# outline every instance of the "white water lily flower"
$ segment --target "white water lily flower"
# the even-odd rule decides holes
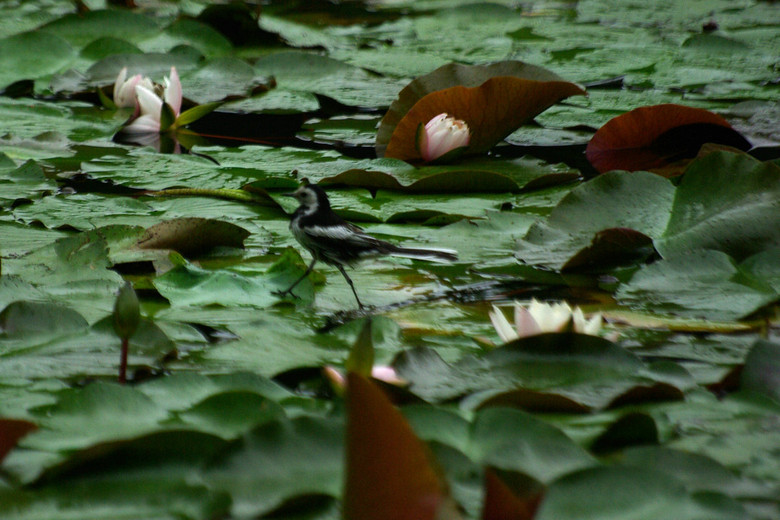
[[[153,90],[153,85],[150,79],[137,74],[126,80],[128,70],[126,66],[120,70],[114,85],[113,98],[114,103],[118,108],[131,107],[138,107],[136,95],[136,86],[141,85]]]
[[[602,327],[602,315],[598,313],[587,319],[579,307],[571,308],[566,302],[550,305],[533,299],[527,306],[515,301],[515,325],[510,324],[500,309],[494,305],[492,310],[489,314],[491,321],[499,336],[506,343],[520,338],[548,332],[563,332],[571,321],[574,332],[591,335],[598,335]]]
[[[420,139],[419,148],[422,158],[427,162],[432,161],[455,149],[467,146],[470,140],[470,131],[467,124],[463,121],[450,116],[446,113],[441,113],[430,120],[425,126],[419,137]]]
[[[409,382],[400,378],[393,367],[384,365],[377,365],[372,368],[371,377],[377,380],[396,386],[405,386]],[[323,371],[325,376],[337,390],[342,391],[346,388],[346,377],[339,370],[332,366],[324,366]]]
[[[135,90],[140,110],[140,116],[131,122],[123,131],[132,134],[159,133],[161,129],[161,116],[163,101],[171,107],[175,118],[179,116],[181,108],[183,94],[180,80],[176,69],[172,66],[170,76],[165,78],[161,96],[156,92],[154,88],[141,84],[136,85]]]

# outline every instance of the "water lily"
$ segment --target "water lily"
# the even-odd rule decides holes
[[[396,386],[405,386],[409,383],[398,376],[394,368],[386,365],[377,365],[372,368],[371,377],[377,380]],[[324,366],[323,373],[337,392],[343,392],[347,386],[346,377],[339,370],[332,366]]]
[[[590,319],[586,318],[582,310],[578,307],[572,308],[565,302],[551,305],[532,299],[529,305],[523,305],[518,302],[514,302],[515,318],[515,325],[510,324],[500,309],[494,305],[492,310],[489,314],[491,321],[498,334],[504,342],[509,342],[520,338],[548,332],[563,332],[571,324],[573,332],[590,335],[598,335],[602,328],[602,317],[600,313],[594,314]]]
[[[430,120],[418,133],[418,148],[423,159],[427,162],[435,160],[456,149],[466,147],[470,140],[470,131],[467,124],[463,121],[450,116],[446,113],[441,113]]]
[[[150,79],[137,74],[128,79],[127,78],[128,69],[125,67],[120,70],[114,85],[113,98],[114,103],[118,108],[131,107],[138,108],[138,104],[136,94],[136,86],[141,85],[149,89],[153,89],[153,84]]]
[[[181,83],[176,70],[173,66],[169,77],[164,78],[164,84],[158,88],[140,83],[135,86],[135,91],[140,110],[140,115],[123,129],[127,133],[134,134],[157,133],[163,130],[168,130],[162,125],[163,103],[169,105],[174,121],[179,115],[181,110],[183,93]]]

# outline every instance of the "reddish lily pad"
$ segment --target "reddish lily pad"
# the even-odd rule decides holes
[[[543,486],[536,480],[521,474],[489,468],[485,472],[485,497],[482,520],[504,520],[508,519],[521,520],[532,520],[543,497]]]
[[[706,110],[674,104],[662,104],[645,107],[641,107],[616,117],[609,121],[594,134],[586,149],[586,157],[600,173],[612,170],[651,171],[669,176],[682,173],[682,166],[666,171],[668,166],[681,160],[695,158],[704,143],[716,143],[731,146],[740,150],[748,150],[752,145],[722,117]]]
[[[440,67],[430,73],[415,79],[400,91],[396,100],[391,104],[378,129],[376,143],[377,156],[381,157],[385,156],[385,150],[398,124],[414,105],[427,94],[456,86],[471,87],[478,87],[490,78],[502,76],[508,76],[546,82],[551,81],[565,81],[560,76],[544,68],[513,60],[498,62],[488,65],[465,65],[454,63],[450,63]]]
[[[4,418],[0,420],[0,461],[2,461],[10,450],[14,448],[20,439],[29,433],[36,430],[38,428],[36,424],[25,420],[15,419],[8,419]]]
[[[563,81],[539,81],[507,76],[492,77],[477,87],[456,86],[428,94],[418,101],[401,120],[396,127],[387,145],[384,156],[405,160],[415,160],[421,157],[415,145],[418,126],[426,123],[438,114],[445,113],[466,122],[471,132],[471,140],[464,153],[469,154],[484,153],[517,128],[557,102],[573,95],[585,95],[585,91],[578,85]]]
[[[378,387],[362,376],[351,372],[347,378],[347,435],[346,485],[343,507],[343,519],[348,520],[360,520],[368,518],[375,520],[458,518],[447,514],[448,508],[453,506],[444,482],[433,466],[431,456],[423,443],[415,434],[409,424]]]
[[[654,251],[652,238],[638,231],[628,228],[610,228],[597,232],[594,236],[590,245],[579,251],[563,265],[562,270],[566,270],[594,268],[602,268],[606,265],[618,265],[629,264],[646,258],[651,255]]]

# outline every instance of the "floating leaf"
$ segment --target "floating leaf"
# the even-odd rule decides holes
[[[343,504],[343,516],[345,520],[385,520],[453,518],[456,516],[440,516],[452,506],[444,483],[432,465],[431,456],[424,445],[416,436],[399,411],[395,409],[379,388],[365,378],[354,373],[348,373],[346,444],[347,448],[345,493]]]
[[[339,496],[342,486],[343,464],[343,422],[339,420],[305,416],[292,419],[281,418],[262,424],[234,442],[207,466],[202,473],[203,480],[212,488],[228,493],[232,498],[231,513],[235,518],[254,518],[277,508],[290,499],[314,495]]]
[[[702,518],[743,518],[723,515],[706,516],[707,511],[701,511],[680,482],[672,477],[656,470],[636,467],[594,467],[570,474],[551,484],[534,520],[613,520],[629,518],[637,520],[647,520],[663,518],[674,518],[680,520],[692,520]]]
[[[541,220],[532,225],[519,244],[518,257],[529,264],[540,264],[555,268],[596,267],[595,262],[607,262],[606,266],[614,265],[616,260],[632,260],[645,255],[646,237],[654,238],[662,234],[669,220],[668,212],[673,204],[674,186],[667,180],[647,172],[639,172],[629,175],[624,172],[609,172],[578,186],[562,199],[545,220]],[[619,247],[627,246],[627,250],[618,252]]]
[[[519,474],[489,469],[485,471],[485,494],[482,520],[533,520],[535,512],[543,496],[543,491],[541,485],[533,479]]]
[[[26,32],[5,38],[0,40],[0,87],[4,87],[10,84],[23,79],[35,79],[55,72],[66,66],[75,56],[75,52],[67,42],[58,36],[43,32]],[[31,59],[32,55],[36,59]]]
[[[641,309],[692,317],[725,320],[743,318],[780,297],[774,290],[749,276],[727,254],[717,251],[696,249],[687,254],[675,254],[647,266],[636,272],[628,283],[620,287],[616,295],[617,301]]]
[[[722,251],[738,261],[771,248],[780,247],[780,206],[777,202],[780,198],[780,167],[770,162],[761,162],[745,154],[719,151],[697,159],[689,165],[677,189],[667,227],[661,236],[655,236],[655,247],[664,257],[697,249],[713,249]]]
[[[658,435],[658,429],[653,418],[645,413],[633,412],[622,416],[597,437],[591,445],[591,450],[598,454],[604,454],[622,449],[629,446],[644,444],[657,444],[659,440]]]
[[[387,145],[384,156],[408,161],[419,159],[420,154],[415,145],[418,125],[424,125],[438,114],[444,113],[466,122],[471,133],[471,139],[465,153],[472,154],[484,153],[517,128],[562,99],[575,95],[585,95],[585,91],[576,84],[562,81],[546,82],[504,76],[490,78],[478,87],[457,86],[431,93],[419,100],[404,116],[396,127]]]
[[[486,65],[467,65],[451,63],[442,66],[430,73],[415,79],[400,91],[397,98],[390,106],[382,120],[377,132],[376,145],[377,155],[383,158],[386,154],[386,149],[397,126],[415,104],[428,94],[457,86],[470,87],[478,87],[493,77],[506,76],[544,82],[552,82],[565,81],[560,76],[544,68],[517,61],[504,61]]]
[[[745,365],[741,375],[741,387],[746,390],[754,391],[769,397],[780,403],[780,344],[762,340],[755,344],[749,353],[745,361]]]
[[[750,143],[723,118],[706,110],[673,104],[663,104],[638,108],[614,118],[599,129],[589,142],[586,151],[586,155],[591,164],[601,173],[612,170],[622,170],[635,171],[640,170],[657,171],[670,164],[683,159],[696,157],[702,145],[709,142],[724,144],[743,150],[750,149]]]
[[[243,248],[243,242],[249,235],[248,231],[234,224],[217,220],[193,217],[180,218],[164,221],[147,229],[143,236],[137,241],[137,247],[144,249],[172,249],[187,257],[196,257],[203,254],[216,247],[222,246],[226,247]]]
[[[573,471],[598,464],[594,458],[557,428],[525,412],[507,408],[490,408],[479,412],[472,427],[470,454],[473,458],[491,467],[521,472],[541,482],[546,483]]]
[[[18,419],[0,418],[0,463],[10,451],[14,448],[20,439],[29,433],[36,430],[39,427],[34,423],[29,421]]]

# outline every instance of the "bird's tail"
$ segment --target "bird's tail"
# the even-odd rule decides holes
[[[449,263],[457,260],[457,251],[446,249],[428,249],[404,248],[395,246],[387,252],[393,256],[424,260],[428,261]]]

